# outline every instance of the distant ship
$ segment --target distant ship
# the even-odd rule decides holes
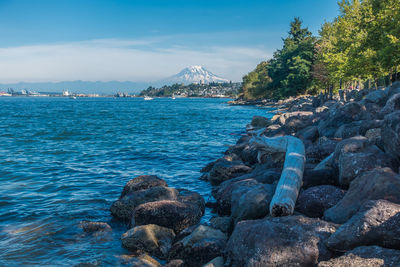
[[[153,98],[148,96],[146,96],[145,95],[144,100],[153,100]]]

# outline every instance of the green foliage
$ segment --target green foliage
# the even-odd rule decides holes
[[[282,49],[275,52],[272,59],[267,62],[261,62],[255,70],[243,77],[243,96],[248,99],[260,98],[264,97],[273,98],[279,98],[301,94],[310,88],[312,81],[312,68],[314,57],[314,51],[315,39],[307,28],[303,28],[300,18],[295,18],[291,25],[288,37],[284,41],[284,45]]]
[[[265,98],[270,97],[269,92],[267,88],[271,80],[268,75],[268,62],[262,62],[257,65],[256,69],[243,77],[243,81],[242,90],[243,95],[246,99],[250,99]]]

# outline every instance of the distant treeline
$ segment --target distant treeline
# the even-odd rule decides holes
[[[324,23],[319,32],[319,36],[313,36],[309,30],[303,27],[300,19],[296,18],[291,23],[288,37],[283,40],[284,44],[282,49],[276,51],[271,59],[260,63],[254,70],[243,77],[243,85],[241,93],[245,99],[270,98],[282,98],[307,93],[331,92],[343,88],[377,87],[382,85],[386,85],[399,78],[400,54],[400,0],[343,0],[339,3],[340,15],[331,22]]]
[[[219,83],[199,84],[195,84],[195,83],[187,85],[177,83],[172,85],[165,85],[160,88],[156,88],[151,86],[144,90],[139,94],[142,96],[168,97],[174,96],[172,95],[179,96],[197,97],[208,96],[212,96],[221,95],[235,97],[239,94],[239,91],[241,87],[241,83],[234,83],[230,82],[228,83]]]

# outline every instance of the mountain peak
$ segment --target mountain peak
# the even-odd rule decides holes
[[[217,83],[229,82],[228,80],[220,77],[214,74],[203,67],[199,65],[195,65],[193,66],[189,66],[185,68],[177,74],[167,78],[165,82],[170,83],[182,83],[186,84],[197,83],[204,83],[219,82]]]

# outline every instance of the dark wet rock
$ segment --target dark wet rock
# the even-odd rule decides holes
[[[362,246],[347,252],[342,256],[332,259],[328,261],[319,262],[318,267],[398,267],[400,260],[400,251],[398,250],[384,248],[377,246]]]
[[[155,224],[166,227],[172,229],[177,233],[190,226],[199,223],[201,217],[203,213],[199,207],[195,205],[178,201],[166,200],[162,200],[160,201],[150,202],[139,205],[134,211],[131,223],[133,225],[138,225]]]
[[[218,256],[222,256],[226,245],[227,236],[220,231],[203,225],[199,225],[192,233],[181,240],[174,244],[170,252],[169,259],[181,259],[189,266],[201,266],[207,263]]]
[[[231,227],[231,223],[232,221],[231,217],[225,216],[222,217],[218,216],[210,219],[210,225],[214,228],[219,230],[224,233],[228,233]]]
[[[260,116],[253,116],[251,123],[251,127],[252,126],[256,128],[264,128],[269,126],[270,124],[271,126],[271,122],[268,118]]]
[[[352,180],[359,175],[361,175],[363,172],[377,168],[381,168],[386,167],[394,168],[393,159],[375,146],[370,146],[354,153],[350,152],[342,152],[339,156],[338,166],[339,172],[339,184],[344,187],[348,187]]]
[[[258,161],[258,151],[256,148],[249,145],[246,145],[242,150],[239,155],[241,160],[245,163],[249,165],[252,165],[257,163]],[[244,170],[243,173],[245,173],[249,171],[250,170]],[[237,176],[236,174],[235,176]]]
[[[309,217],[322,217],[325,210],[326,210],[337,204],[343,197],[345,193],[345,191],[331,185],[321,185],[309,188],[305,190],[300,193],[296,203],[296,210],[301,213]]]
[[[228,242],[226,250],[226,266],[311,266],[316,265],[318,261],[331,258],[331,253],[324,244],[325,240],[337,229],[333,224],[317,219],[308,218],[303,216],[287,216],[285,217],[269,217],[259,220],[242,221],[237,224],[233,233]]]
[[[254,179],[245,179],[243,180],[238,178],[226,181],[218,187],[213,189],[212,193],[217,202],[217,211],[219,215],[230,215],[231,211],[231,203],[232,193],[236,190],[247,190],[251,187],[255,185],[260,184]]]
[[[339,227],[335,233],[331,235],[327,242],[327,246],[331,249],[338,251],[346,251],[359,246],[376,245],[396,249],[400,248],[400,205],[384,200],[372,200],[364,203],[364,204],[357,213],[350,218],[347,222]]]
[[[384,114],[389,114],[394,112],[400,110],[400,93],[397,93],[390,97],[388,101],[387,101],[385,106],[382,108],[381,113]]]
[[[81,226],[83,230],[88,233],[103,232],[107,232],[112,231],[112,229],[108,223],[102,222],[85,221],[81,221],[80,224],[80,228]]]
[[[371,200],[385,199],[395,203],[400,203],[400,176],[387,167],[382,169],[377,169],[366,172],[354,179],[350,185],[349,189],[343,198],[333,207],[325,211],[324,218],[329,221],[342,224],[349,220],[359,209],[366,201]]]
[[[275,191],[275,185],[267,184],[261,184],[253,187],[249,190],[245,192],[238,190],[233,191],[232,195],[231,206],[232,219],[236,222],[243,220],[255,219],[259,219],[264,217],[269,214],[269,206]]]
[[[224,265],[224,261],[223,257],[219,256],[221,257],[217,257],[212,260],[206,264],[201,267],[223,267]]]
[[[281,170],[280,169],[272,168],[265,164],[257,164],[250,173],[245,174],[237,178],[242,180],[247,179],[254,179],[258,181],[260,183],[267,184],[271,184],[279,180],[281,174]]]
[[[384,125],[382,120],[359,120],[361,121],[357,121],[342,125],[341,125],[335,133],[335,138],[340,138],[345,139],[356,136],[361,135],[365,135],[365,134],[369,129],[382,127],[380,126]]]
[[[120,199],[121,199],[126,195],[135,191],[142,190],[157,186],[162,186],[167,187],[167,183],[165,181],[154,175],[143,175],[134,178],[127,182],[121,194]]]
[[[215,161],[209,163],[199,171],[202,173],[207,173],[211,170],[215,163]]]
[[[300,138],[303,142],[307,140],[313,142],[314,142],[318,139],[319,135],[318,128],[317,126],[309,126],[296,133],[296,137]]]
[[[393,158],[398,160],[400,163],[400,111],[398,111],[385,116],[384,123],[384,124],[382,128],[382,136],[383,146],[386,152],[386,153],[390,154]]]
[[[388,96],[385,90],[376,90],[367,94],[363,100],[360,102],[363,104],[369,103],[373,103],[381,106],[385,105],[386,102],[388,98]]]
[[[308,115],[306,116],[292,116],[286,119],[284,125],[286,130],[291,133],[295,133],[300,130],[305,128],[313,123],[312,119],[313,115],[311,111],[311,113],[307,112]]]
[[[220,184],[222,182],[233,178],[249,172],[251,168],[247,166],[240,161],[234,161],[222,160],[216,162],[209,173],[209,177],[208,178],[211,183],[211,184],[216,185]]]
[[[168,262],[168,263],[163,266],[164,267],[186,267],[186,266],[183,260],[177,259],[175,259]]]
[[[313,170],[307,169],[304,171],[303,178],[303,188],[307,188],[315,186],[324,185],[336,185],[336,179],[335,179],[333,170],[331,168],[327,168],[325,169]]]
[[[179,192],[175,189],[162,186],[149,187],[151,188],[131,192],[113,203],[110,209],[112,214],[116,217],[123,220],[130,220],[130,219],[135,208],[141,204],[161,200],[175,200],[178,198]]]
[[[350,102],[343,106],[338,108],[334,108],[330,110],[329,114],[327,114],[327,118],[320,120],[318,127],[319,132],[320,136],[333,137],[335,133],[340,126],[344,124],[350,123],[354,121],[362,120],[373,119],[370,113],[367,112],[365,106],[362,105],[356,102]]]
[[[306,157],[307,161],[310,161],[310,159],[315,159],[317,163],[321,161],[327,157],[332,153],[334,152],[339,141],[333,139],[329,139],[325,137],[321,137],[314,143],[310,146],[306,146]]]
[[[146,252],[157,257],[162,258],[167,258],[170,249],[172,245],[175,235],[174,231],[168,228],[159,226],[154,224],[145,225],[137,226],[131,229],[124,233],[121,237],[123,247],[131,251],[136,252]]]
[[[178,200],[184,203],[191,204],[196,206],[202,211],[202,215],[204,215],[205,209],[205,202],[203,197],[198,193],[190,190],[184,189],[177,189],[179,192]]]

